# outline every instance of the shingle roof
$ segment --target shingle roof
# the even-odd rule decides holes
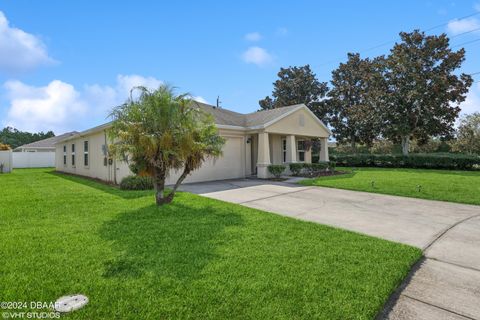
[[[274,109],[255,112],[247,114],[243,114],[231,111],[226,109],[213,107],[213,106],[201,103],[197,104],[205,111],[213,115],[215,119],[215,123],[221,125],[228,125],[246,127],[252,127],[264,125],[285,114],[290,112],[295,109],[301,106],[300,104],[279,108]]]
[[[49,138],[20,146],[15,149],[32,148],[55,148],[55,144],[59,141],[73,135],[79,133],[75,131],[73,131],[61,135]]]
[[[247,114],[238,113],[227,109],[214,107],[214,106],[198,102],[196,102],[199,107],[213,116],[216,124],[220,125],[240,127],[244,129],[255,129],[265,125],[291,112],[296,109],[300,108],[305,105],[300,104],[273,109],[260,111]],[[74,134],[78,135],[82,135],[103,130],[109,127],[111,123],[107,123],[102,125],[89,129],[80,133],[74,132],[70,133],[72,137],[59,138],[56,142],[72,139]]]
[[[295,109],[300,107],[302,105],[298,104],[296,105],[288,106],[280,108],[256,112],[245,115],[246,119],[246,127],[252,127],[264,125],[280,117],[285,114],[290,112]]]

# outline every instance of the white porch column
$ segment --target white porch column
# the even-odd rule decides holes
[[[258,135],[258,150],[257,173],[257,178],[268,178],[269,176],[268,168],[267,167],[271,164],[270,159],[269,133],[264,132],[260,132]]]
[[[321,145],[319,161],[329,161],[328,146],[328,138],[320,138]]]
[[[294,135],[288,135],[286,138],[286,162],[288,163],[292,163],[297,162],[297,155],[296,140]]]

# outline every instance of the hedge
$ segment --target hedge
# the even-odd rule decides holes
[[[308,163],[293,163],[289,164],[289,168],[292,174],[292,175],[296,176],[302,174],[300,173],[305,173],[310,175],[314,175],[328,170],[330,171],[334,171],[336,167],[336,163],[333,161],[328,162]]]
[[[131,175],[131,176],[124,177],[120,183],[120,189],[125,190],[149,190],[154,189],[153,179],[151,177],[147,176],[141,176]]]
[[[285,171],[286,167],[283,165],[270,165],[267,167],[269,172],[277,178],[280,178],[281,174]]]
[[[407,156],[389,154],[391,155],[371,154],[337,154],[329,156],[332,160],[336,161],[337,165],[355,167],[374,167],[397,168],[412,168],[435,169],[471,170],[480,166],[480,157],[471,155],[445,154],[411,154]]]

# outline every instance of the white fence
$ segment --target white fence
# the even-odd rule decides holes
[[[51,167],[55,167],[55,152],[13,152],[13,168],[32,168]]]
[[[2,168],[3,173],[6,173],[11,172],[12,168],[12,153],[14,153],[10,150],[6,151],[0,151],[0,165]]]

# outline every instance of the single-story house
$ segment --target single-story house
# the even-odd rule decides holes
[[[59,141],[69,137],[75,134],[78,134],[78,132],[74,131],[70,132],[64,134],[41,140],[20,146],[12,150],[15,152],[55,152],[56,148],[55,144]]]
[[[240,178],[255,175],[260,178],[266,178],[270,176],[267,167],[271,164],[286,164],[296,162],[311,163],[311,151],[305,147],[305,141],[314,138],[319,138],[321,143],[320,161],[329,161],[327,142],[331,130],[303,104],[294,105],[275,109],[243,114],[205,104],[199,103],[199,107],[212,115],[219,130],[219,134],[226,139],[222,156],[217,159],[208,160],[188,177],[184,182],[196,182]],[[81,175],[99,179],[109,182],[118,183],[126,176],[131,174],[127,163],[110,157],[108,151],[109,140],[107,132],[111,124],[107,123],[70,136],[58,141],[56,145],[56,171]],[[166,184],[174,183],[181,172],[171,172]]]

